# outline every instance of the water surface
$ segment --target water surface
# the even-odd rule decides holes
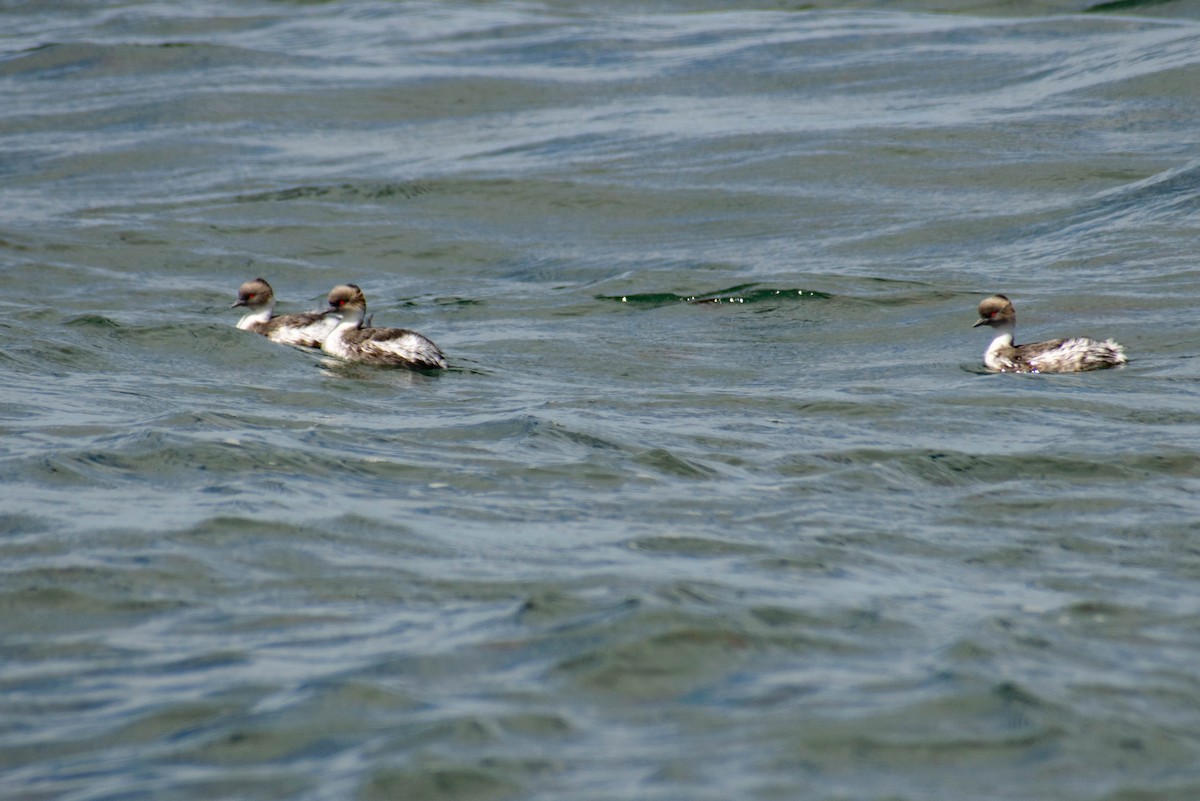
[[[525,3],[32,3],[0,11],[0,481],[0,783],[11,798],[566,799],[1193,799],[1200,792],[1199,553],[1200,423],[1193,328],[1200,180],[1197,127],[1200,26],[1186,3],[629,4]],[[436,340],[452,363],[440,376],[343,365],[234,329],[236,286],[262,274],[288,311],[318,308],[335,283],[362,285],[377,324],[411,327]],[[997,291],[1015,299],[1024,339],[1082,333],[1119,339],[1133,359],[1124,369],[1077,375],[987,375],[980,364],[987,336],[970,328],[978,300]]]

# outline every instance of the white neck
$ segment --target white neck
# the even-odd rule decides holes
[[[247,330],[252,326],[266,323],[270,321],[272,314],[272,306],[269,305],[259,310],[247,314],[241,318],[237,325],[238,329]]]
[[[1009,321],[1002,324],[993,326],[994,336],[993,342],[998,343],[1005,339],[1006,344],[1012,345],[1015,327],[1015,321]]]
[[[340,333],[356,329],[360,326],[360,321],[349,317],[343,317],[338,323],[334,329],[334,331]]]
[[[989,354],[1013,347],[1013,325],[996,326],[995,335],[987,350]]]
[[[339,330],[346,330],[361,327],[362,321],[365,315],[365,308],[348,307],[339,311],[340,321],[336,328]]]
[[[337,324],[325,337],[322,343],[322,349],[330,353],[345,357],[347,349],[344,343],[344,337],[361,326],[362,311],[343,310]]]

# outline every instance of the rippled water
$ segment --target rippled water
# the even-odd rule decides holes
[[[1097,799],[1157,801],[1200,797],[1200,599],[1200,413],[1194,315],[1200,223],[1200,21],[1190,3],[786,3],[774,9],[680,3],[25,3],[0,6],[0,789],[12,799]],[[318,308],[334,283],[361,284],[377,324],[412,326],[440,344],[453,368],[438,376],[342,365],[234,329],[236,286],[263,274],[287,311]],[[1014,297],[1026,340],[1073,333],[1116,337],[1133,358],[1126,368],[1079,375],[987,375],[980,364],[987,336],[970,328],[979,299],[997,291]]]

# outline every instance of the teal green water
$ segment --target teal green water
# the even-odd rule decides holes
[[[1200,212],[1200,23],[1189,3],[638,4],[330,2],[29,4],[0,8],[0,779],[6,799],[778,799],[1183,801],[1200,795],[1200,600],[1200,419],[1193,302]],[[333,284],[359,283],[378,324],[411,327],[439,343],[452,368],[434,376],[340,364],[236,330],[235,289],[258,274],[273,282],[282,312],[319,308]],[[988,375],[981,366],[987,336],[971,327],[979,299],[999,291],[1015,299],[1024,340],[1079,334],[1117,338],[1132,356],[1126,368],[1079,375]]]

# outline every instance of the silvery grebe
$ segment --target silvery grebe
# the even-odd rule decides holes
[[[434,343],[419,333],[405,329],[364,327],[363,322],[366,312],[366,299],[360,288],[352,284],[336,286],[328,295],[329,309],[324,313],[337,320],[335,327],[325,338],[321,346],[325,352],[349,361],[388,366],[398,366],[416,369],[441,369],[447,366],[444,356]]]
[[[1117,366],[1127,361],[1123,347],[1111,339],[1100,341],[1085,337],[1076,337],[1015,346],[1013,340],[1016,318],[1015,310],[1010,300],[1005,295],[994,295],[982,301],[978,309],[980,318],[972,327],[989,326],[995,329],[995,336],[984,355],[985,366],[994,371],[1040,373],[1078,372]]]
[[[328,317],[322,312],[312,312],[272,316],[275,300],[272,287],[261,277],[243,283],[238,290],[238,299],[230,308],[245,307],[249,312],[236,324],[239,329],[256,332],[277,343],[312,348],[319,348],[324,339],[336,325],[336,321]]]

